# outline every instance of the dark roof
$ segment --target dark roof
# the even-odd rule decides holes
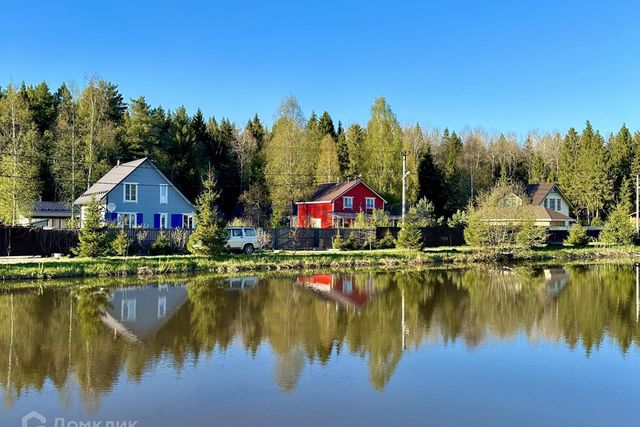
[[[301,203],[308,203],[313,202],[318,203],[323,202],[328,203],[332,202],[340,196],[361,183],[370,189],[380,197],[377,193],[364,183],[361,179],[356,179],[358,180],[339,182],[325,183],[318,185],[309,198]]]
[[[76,200],[73,204],[87,204],[93,196],[99,201],[118,185],[135,170],[147,160],[147,157],[120,164],[115,166],[95,183]]]
[[[541,205],[544,199],[551,191],[555,189],[555,191],[562,195],[566,202],[571,206],[570,203],[566,197],[562,192],[557,184],[553,183],[539,183],[537,184],[529,184],[524,187],[524,191],[531,199],[533,205]]]
[[[30,217],[34,218],[41,217],[71,217],[72,211],[70,203],[65,202],[49,201],[38,201],[34,203],[33,210]]]

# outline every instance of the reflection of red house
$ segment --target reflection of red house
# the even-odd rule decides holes
[[[353,181],[321,184],[307,201],[297,202],[297,227],[303,227],[324,228],[341,227],[349,224],[355,217],[357,213],[362,212],[369,214],[375,210],[383,210],[386,202],[383,198],[362,181],[360,179]]]
[[[320,294],[328,299],[335,301],[342,305],[359,308],[366,304],[375,294],[372,282],[368,283],[355,283],[355,276],[348,274],[322,274],[324,275],[304,276],[297,277],[297,284],[308,288]]]

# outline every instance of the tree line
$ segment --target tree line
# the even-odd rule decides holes
[[[345,128],[339,120],[336,124],[328,111],[306,117],[297,100],[291,96],[283,99],[271,129],[256,115],[240,126],[225,118],[206,117],[200,109],[190,115],[184,107],[171,110],[149,105],[143,96],[125,101],[116,84],[92,77],[82,88],[66,83],[52,91],[45,81],[37,85],[10,85],[0,90],[0,221],[11,224],[38,199],[72,202],[119,160],[125,161],[150,156],[159,168],[189,199],[194,200],[203,188],[203,177],[212,170],[219,187],[219,205],[226,219],[241,217],[255,225],[284,224],[296,201],[301,200],[319,183],[360,177],[392,203],[399,203],[401,192],[402,154],[406,152],[409,171],[408,194],[410,205],[423,198],[431,200],[436,217],[449,218],[500,181],[518,185],[541,182],[558,182],[577,214],[585,223],[603,219],[620,202],[630,202],[633,176],[640,172],[640,131],[632,132],[624,124],[616,134],[603,135],[587,121],[582,130],[572,128],[565,132],[530,132],[523,140],[511,134],[469,128],[456,131],[425,128],[419,124],[401,125],[385,98],[375,98],[367,124],[352,123]]]

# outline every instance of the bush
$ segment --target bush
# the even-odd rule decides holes
[[[152,255],[169,255],[173,253],[173,248],[169,239],[165,233],[160,233],[156,239],[150,247],[150,251]]]
[[[357,242],[355,237],[353,233],[349,233],[346,239],[341,236],[339,231],[333,240],[333,248],[335,249],[347,251],[350,250],[357,250],[362,248]]]
[[[536,226],[534,218],[530,218],[523,222],[516,233],[515,238],[517,245],[526,248],[531,248],[545,246],[547,238],[545,227]]]
[[[451,216],[447,223],[448,226],[453,228],[458,227],[463,227],[467,225],[467,217],[466,212],[459,209]]]
[[[581,224],[577,223],[570,228],[569,233],[567,237],[564,242],[564,244],[569,245],[576,247],[583,247],[587,245],[590,239],[587,235],[586,230]]]
[[[590,225],[594,227],[601,227],[604,225],[603,220],[599,217],[595,217],[591,220],[591,224]]]
[[[396,246],[396,241],[389,230],[388,229],[382,239],[378,240],[376,243],[376,248],[379,249],[386,249],[395,248]]]
[[[340,231],[338,230],[336,235],[333,239],[332,244],[333,249],[341,250],[344,242],[344,240],[341,235]]]
[[[418,218],[417,212],[415,207],[412,207],[406,215],[400,231],[399,230],[397,245],[402,248],[411,249],[421,249],[423,244],[422,239],[422,235],[421,224],[422,220]]]
[[[114,253],[119,256],[127,256],[130,247],[132,242],[128,235],[125,231],[121,229],[117,234],[115,238],[111,243],[111,248]]]
[[[611,244],[629,244],[633,243],[635,235],[635,229],[634,224],[630,221],[628,216],[629,208],[628,204],[624,203],[620,203],[610,215],[604,226],[599,239],[604,243]]]

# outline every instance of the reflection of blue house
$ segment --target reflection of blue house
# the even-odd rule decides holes
[[[188,299],[187,292],[185,286],[162,285],[158,286],[123,288],[114,290],[110,298],[110,308],[103,314],[102,321],[116,332],[133,341],[141,341],[153,335]]]
[[[251,290],[255,288],[258,280],[256,277],[246,277],[244,278],[231,278],[227,280],[228,286],[228,290],[235,291],[247,290]]]
[[[81,206],[81,222],[84,222],[84,206],[90,202],[92,198],[98,200],[104,212],[106,221],[128,228],[138,227],[157,228],[194,228],[194,206],[160,171],[149,158],[143,158],[134,161],[118,164],[102,177],[73,203]]]

